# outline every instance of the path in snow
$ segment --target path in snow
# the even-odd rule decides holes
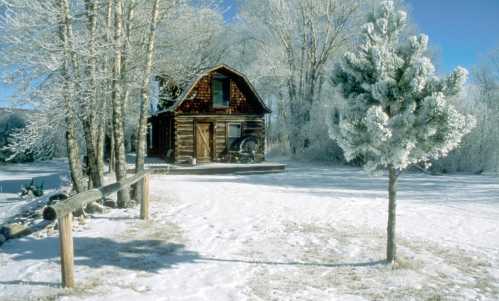
[[[138,210],[115,211],[99,216],[76,228],[77,282],[80,289],[66,292],[56,287],[59,281],[56,235],[40,233],[21,240],[9,242],[0,249],[0,299],[13,300],[33,296],[71,300],[250,300],[378,300],[382,299],[409,300],[466,299],[495,300],[499,298],[499,183],[496,177],[466,175],[432,176],[421,174],[404,174],[400,182],[398,214],[398,233],[400,266],[394,270],[383,265],[386,221],[386,178],[369,178],[359,169],[326,166],[293,164],[286,174],[239,176],[154,176],[151,181],[152,219],[146,223],[137,220]]]

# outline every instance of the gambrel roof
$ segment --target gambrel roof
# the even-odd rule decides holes
[[[207,69],[202,72],[191,82],[185,87],[187,87],[182,94],[178,97],[176,101],[173,105],[166,109],[155,113],[154,116],[166,112],[175,112],[182,104],[185,100],[195,98],[193,97],[189,98],[193,90],[197,85],[202,78],[208,75],[213,72],[220,71],[224,71],[233,75],[240,80],[240,81],[254,97],[261,106],[263,111],[266,113],[271,113],[270,108],[265,104],[263,100],[258,93],[247,77],[243,74],[232,68],[224,64],[223,64]]]

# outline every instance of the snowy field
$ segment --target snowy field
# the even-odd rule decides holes
[[[26,238],[8,242],[0,248],[0,300],[6,300],[249,300],[499,300],[499,181],[496,177],[467,175],[435,176],[420,174],[404,174],[400,182],[398,214],[398,235],[400,263],[395,269],[382,264],[385,253],[386,201],[386,178],[369,178],[359,169],[319,165],[292,164],[286,174],[235,176],[153,176],[151,183],[152,219],[148,223],[137,220],[138,210],[114,210],[77,225],[75,231],[77,289],[65,291],[59,288],[60,279],[57,235],[53,232],[36,233]]]
[[[63,159],[49,161],[21,164],[14,164],[0,165],[0,226],[8,218],[18,213],[31,204],[30,198],[20,198],[19,194],[23,185],[29,185],[32,179],[36,185],[43,184],[45,195],[49,194],[53,191],[69,184],[70,180],[67,170],[67,161]]]

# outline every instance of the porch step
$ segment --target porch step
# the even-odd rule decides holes
[[[272,174],[283,173],[285,172],[284,168],[283,170],[271,170],[253,171],[239,171],[234,173],[234,174],[239,175],[250,175],[267,174]]]
[[[285,164],[270,163],[264,164],[250,164],[244,165],[238,164],[234,166],[228,164],[219,166],[209,165],[206,166],[200,165],[189,167],[184,167],[172,166],[168,167],[162,166],[150,166],[146,168],[151,170],[155,173],[173,175],[206,175],[229,174],[247,175],[254,174],[279,173],[284,172],[286,168]]]

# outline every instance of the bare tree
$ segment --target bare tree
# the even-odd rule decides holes
[[[115,52],[113,68],[112,91],[111,99],[112,99],[113,116],[112,120],[115,146],[116,170],[116,179],[119,181],[126,178],[127,170],[127,163],[125,150],[124,131],[124,124],[122,90],[122,56],[124,40],[123,31],[123,0],[115,0],[115,11],[114,34]],[[118,206],[122,208],[129,206],[129,191],[125,189],[118,192]]]
[[[64,54],[62,70],[62,74],[64,81],[63,95],[66,120],[66,139],[67,143],[69,164],[71,172],[71,176],[74,187],[77,192],[81,192],[85,190],[83,182],[83,175],[81,165],[80,153],[77,135],[75,111],[71,100],[73,88],[73,81],[71,72],[76,70],[75,56],[72,47],[72,29],[71,20],[69,14],[69,7],[68,0],[59,0],[60,11],[61,15],[61,23],[59,27],[59,33],[61,40],[63,43]]]
[[[266,61],[271,64],[272,70],[267,73],[279,78],[286,83],[287,107],[289,114],[288,122],[289,142],[292,153],[298,155],[311,145],[310,137],[311,110],[314,104],[318,101],[327,78],[326,70],[332,59],[344,49],[350,47],[352,43],[352,34],[358,29],[354,26],[359,6],[356,1],[320,0],[291,1],[277,0],[259,0],[244,3],[242,10],[242,19],[254,33],[253,38],[266,52],[263,56],[272,55],[272,59]]]
[[[137,153],[136,160],[136,172],[144,170],[144,164],[146,148],[147,122],[150,101],[149,100],[150,81],[152,70],[155,45],[155,35],[159,12],[159,0],[155,0],[153,6],[151,14],[151,21],[148,39],[144,75],[141,89],[142,103],[141,101],[139,123],[137,132],[137,145],[136,149]]]
[[[83,115],[83,125],[88,165],[89,185],[89,189],[93,186],[98,187],[102,185],[103,179],[103,170],[99,170],[98,157],[98,135],[96,122],[97,108],[98,103],[97,94],[96,74],[97,70],[96,36],[97,17],[96,4],[97,0],[85,0],[86,14],[88,21],[89,38],[88,43],[89,56],[87,61],[86,70],[86,76],[88,79],[88,84],[86,85]]]

